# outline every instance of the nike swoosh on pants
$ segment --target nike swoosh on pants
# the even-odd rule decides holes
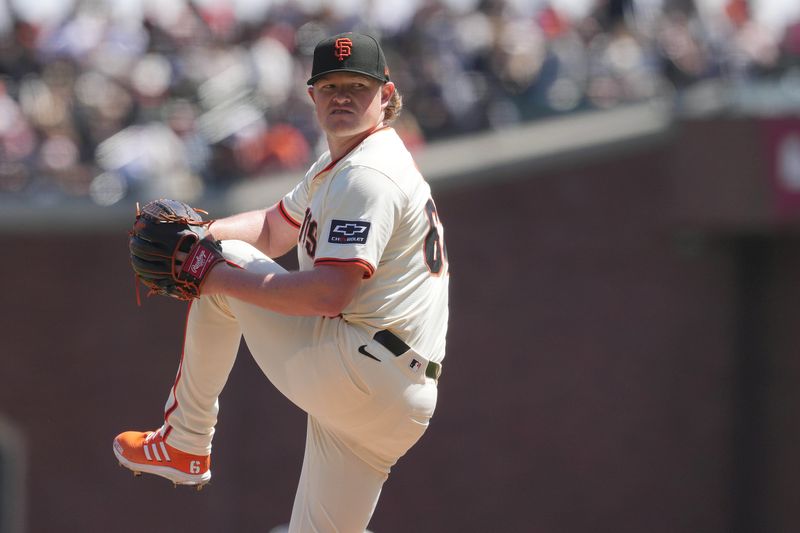
[[[374,356],[365,349],[367,345],[363,345],[359,346],[358,351],[362,354],[370,358],[379,362],[381,362],[381,360]]]

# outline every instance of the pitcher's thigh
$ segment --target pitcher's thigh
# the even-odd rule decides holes
[[[387,475],[371,467],[354,454],[337,435],[317,422],[313,417],[309,417],[306,447],[301,476],[293,507],[289,533],[360,533],[365,530],[374,511]]]
[[[276,388],[298,406],[313,415],[324,417],[335,416],[339,413],[352,411],[355,406],[364,400],[365,392],[342,359],[341,338],[341,319],[318,316],[292,316],[276,312],[233,298],[226,298],[225,302],[241,329],[246,344],[255,361]],[[284,269],[249,244],[239,241],[223,241],[223,249],[227,258],[251,272],[268,273],[287,273]]]

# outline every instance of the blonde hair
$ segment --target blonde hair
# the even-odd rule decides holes
[[[395,87],[394,91],[384,111],[384,122],[388,124],[395,120],[401,113],[403,104],[402,102],[402,98],[396,86]]]

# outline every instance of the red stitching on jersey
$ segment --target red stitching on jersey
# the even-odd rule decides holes
[[[353,263],[365,270],[364,278],[371,278],[375,271],[375,267],[365,260],[357,258],[343,259],[326,257],[315,260],[314,265],[338,265],[350,263]]]
[[[285,207],[282,199],[278,204],[278,208],[279,212],[289,224],[293,226],[298,229],[301,227],[301,223],[297,222],[288,212]]]

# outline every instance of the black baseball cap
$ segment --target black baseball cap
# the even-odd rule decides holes
[[[324,75],[334,72],[350,72],[366,75],[382,82],[390,82],[389,73],[384,54],[378,41],[372,36],[357,33],[349,32],[332,36],[319,42],[315,47],[311,77],[307,83],[311,85]]]

